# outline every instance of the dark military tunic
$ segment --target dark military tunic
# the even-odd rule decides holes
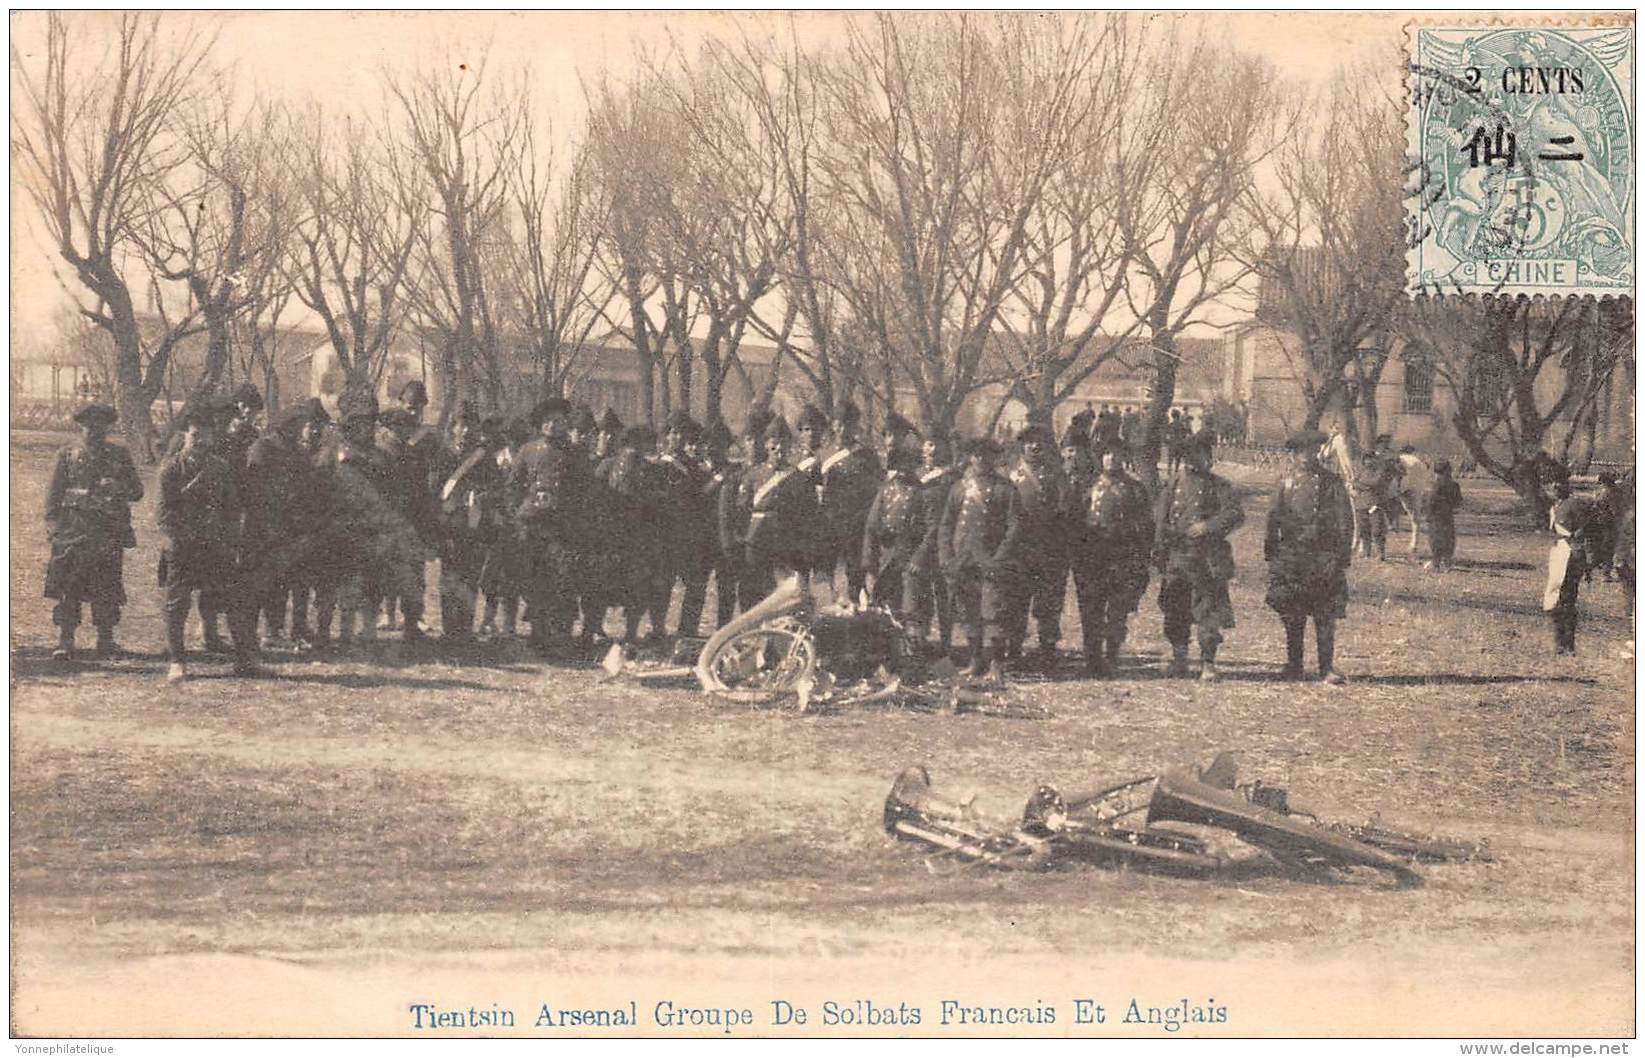
[[[179,602],[186,610],[190,592],[198,590],[222,602],[235,584],[243,507],[238,476],[218,451],[182,450],[162,462],[158,480],[157,524],[166,539],[161,553],[160,582],[165,588],[168,610]]]
[[[979,476],[968,473],[960,477],[949,492],[939,530],[938,550],[941,566],[950,584],[954,602],[966,623],[969,635],[978,636],[991,626],[997,629],[1002,622],[1002,589],[1012,578],[1011,556],[1016,553],[1020,529],[1020,501],[1017,489],[1006,479],[994,474]]]
[[[938,549],[939,535],[948,496],[957,472],[952,467],[924,467],[918,473],[920,516],[924,529],[924,536],[909,560],[905,576],[906,594],[905,611],[923,635],[935,608],[944,642],[951,627],[950,595],[941,570]]]
[[[1043,649],[1054,647],[1060,637],[1060,624],[1069,566],[1068,541],[1070,484],[1057,462],[1048,460],[1036,466],[1024,461],[1009,476],[1018,494],[1020,526],[1015,548],[1010,556],[1014,574],[1006,584],[1006,632],[1013,645],[1020,645],[1031,610]]]
[[[1166,638],[1174,644],[1186,641],[1190,623],[1199,626],[1202,640],[1236,624],[1227,586],[1235,571],[1233,555],[1227,536],[1244,522],[1244,512],[1234,488],[1227,480],[1212,474],[1201,475],[1185,468],[1161,491],[1156,514],[1156,551],[1161,564],[1162,577],[1159,601],[1166,620]],[[1195,539],[1187,534],[1193,525],[1202,524],[1205,531]]]
[[[873,572],[874,580],[871,602],[906,610],[913,596],[906,591],[905,580],[908,566],[926,538],[926,507],[918,475],[908,470],[893,470],[887,472],[866,516],[862,542],[861,566]]]
[[[1110,474],[1099,474],[1089,481],[1079,483],[1078,500],[1079,523],[1075,537],[1080,551],[1072,560],[1087,651],[1095,647],[1095,637],[1123,638],[1127,617],[1135,610],[1150,578],[1150,561],[1154,540],[1153,514],[1146,489],[1140,482],[1121,471]]]
[[[738,502],[745,526],[745,555],[753,589],[761,599],[774,588],[777,570],[806,570],[816,552],[818,512],[814,475],[802,468],[761,463],[749,469],[740,481]],[[752,600],[744,600],[745,608]]]
[[[587,505],[592,477],[586,457],[567,441],[539,437],[524,445],[516,455],[507,486],[507,495],[523,549],[521,562],[527,569],[525,586],[533,621],[533,636],[568,635],[575,615],[572,604],[576,578],[576,557],[588,534]]]
[[[1345,574],[1351,558],[1354,512],[1346,487],[1340,476],[1318,465],[1293,468],[1283,477],[1268,516],[1264,551],[1271,568],[1266,603],[1283,617],[1341,618],[1346,616],[1347,584]]]
[[[863,565],[861,544],[868,513],[876,498],[883,476],[881,461],[868,444],[858,442],[848,445],[835,445],[820,454],[817,467],[821,521],[818,570],[831,580],[839,561],[845,562],[850,593],[853,600],[865,585],[868,569]]]
[[[122,573],[123,549],[136,546],[128,505],[142,498],[144,490],[128,450],[106,442],[94,445],[79,441],[59,451],[47,493],[46,516],[51,553],[46,572],[44,596],[58,601],[54,619],[60,626],[77,624],[82,601],[92,604],[94,621],[102,627],[115,624],[125,597]]]

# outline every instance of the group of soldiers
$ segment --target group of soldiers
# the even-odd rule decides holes
[[[1112,675],[1133,614],[1156,571],[1171,675],[1186,676],[1196,628],[1201,679],[1216,679],[1216,652],[1234,617],[1227,587],[1235,569],[1228,537],[1245,519],[1236,489],[1212,471],[1214,444],[1208,432],[1171,434],[1174,469],[1156,490],[1137,477],[1121,419],[1081,411],[1058,442],[1043,424],[1025,427],[1012,444],[924,436],[894,412],[871,437],[855,404],[842,400],[828,416],[808,404],[792,423],[763,409],[750,413],[740,438],[675,412],[660,433],[555,397],[514,421],[459,410],[445,435],[424,423],[427,391],[411,382],[385,410],[370,391],[345,391],[333,418],[316,398],[287,408],[260,430],[263,401],[254,387],[188,401],[159,472],[157,507],[170,679],[187,678],[186,623],[197,605],[207,652],[232,655],[236,674],[257,674],[259,649],[280,645],[321,650],[400,624],[408,644],[424,641],[425,569],[438,558],[441,645],[456,651],[527,625],[529,643],[547,658],[593,658],[616,641],[626,653],[666,641],[675,588],[682,594],[673,636],[698,636],[712,579],[720,626],[796,574],[818,593],[892,607],[936,655],[953,652],[955,626],[964,631],[969,674],[1055,663],[1068,580],[1074,581],[1087,674]],[[121,554],[135,543],[128,510],[144,491],[129,455],[106,439],[115,412],[96,404],[78,413],[84,436],[60,454],[47,505],[52,547],[45,594],[57,600],[58,656],[70,658],[83,604],[91,604],[99,654],[111,654],[123,596]],[[1268,603],[1282,616],[1288,640],[1287,676],[1302,676],[1305,621],[1316,625],[1320,677],[1334,683],[1334,622],[1343,615],[1355,517],[1343,481],[1320,463],[1321,434],[1293,437],[1295,457],[1270,513],[1265,550],[1272,569]],[[1031,622],[1039,650],[1025,653]]]

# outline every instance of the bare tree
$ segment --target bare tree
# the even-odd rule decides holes
[[[191,307],[172,319],[157,278],[145,273],[135,237],[149,222],[156,204],[152,189],[185,165],[189,150],[167,125],[172,114],[195,103],[211,41],[191,31],[166,34],[156,14],[120,14],[113,40],[102,55],[71,54],[71,41],[91,41],[102,35],[100,19],[72,26],[62,14],[48,13],[43,69],[33,70],[13,44],[12,59],[19,89],[12,146],[22,186],[41,214],[44,229],[58,255],[72,269],[76,284],[70,288],[83,314],[110,334],[115,349],[114,396],[133,453],[152,460],[150,406],[161,388],[178,342],[200,329]],[[143,328],[138,317],[138,295],[146,289],[159,326]]]
[[[280,258],[286,253],[293,209],[283,171],[286,117],[278,106],[266,103],[237,106],[231,76],[219,74],[196,108],[175,113],[176,134],[187,147],[187,161],[149,186],[150,204],[145,223],[134,233],[150,272],[158,278],[183,283],[205,329],[206,345],[198,389],[215,389],[230,366],[230,349],[236,322],[258,297],[280,296],[273,286],[289,286],[279,271]]]
[[[613,332],[629,341],[637,356],[643,413],[648,423],[655,425],[659,411],[667,413],[673,401],[668,379],[679,339],[693,334],[698,316],[697,300],[681,274],[656,250],[666,235],[663,213],[673,208],[670,184],[680,176],[672,152],[675,137],[668,97],[653,78],[644,77],[644,56],[635,83],[621,87],[604,78],[588,87],[590,159],[594,176],[609,190],[611,207],[594,266],[598,275],[618,292],[619,312],[602,305],[601,314]]]
[[[1125,106],[1078,107],[1075,148],[1065,153],[1031,212],[1024,248],[1025,271],[1001,316],[1002,352],[1014,376],[1010,394],[1027,404],[1029,419],[1050,423],[1055,408],[1120,349],[1140,325],[1140,319],[1125,320],[1121,312],[1135,248],[1120,221],[1124,202],[1139,193],[1167,162],[1162,146],[1171,117],[1163,111],[1165,93],[1142,91],[1146,70],[1143,36],[1125,16],[1107,15],[1091,31],[1089,63],[1077,90],[1091,96],[1128,100]]]
[[[1363,441],[1377,434],[1375,391],[1391,350],[1388,334],[1392,312],[1403,299],[1405,243],[1401,229],[1404,143],[1402,100],[1379,87],[1378,79],[1348,72],[1339,75],[1325,91],[1316,132],[1285,141],[1274,159],[1272,189],[1250,187],[1243,204],[1249,223],[1246,243],[1236,250],[1258,281],[1257,317],[1297,337],[1301,346],[1297,377],[1307,403],[1303,427],[1314,428],[1331,405],[1346,394],[1359,407]]]
[[[593,175],[593,160],[586,146],[577,150],[562,178],[557,179],[554,152],[548,142],[539,142],[535,120],[529,111],[523,116],[510,191],[519,228],[518,237],[510,242],[514,252],[513,269],[517,282],[516,315],[538,371],[538,397],[560,396],[588,363],[584,358],[587,344],[615,290],[609,281],[601,282],[594,267],[610,216],[613,188]]]
[[[1456,404],[1450,421],[1478,466],[1516,490],[1536,520],[1548,509],[1551,462],[1567,464],[1591,426],[1619,368],[1632,354],[1636,325],[1631,303],[1625,299],[1479,297],[1475,298],[1418,298],[1398,315],[1407,370],[1429,370],[1451,391]]]
[[[985,361],[1002,307],[1017,287],[1026,265],[1029,222],[1054,174],[1078,147],[1076,130],[1106,97],[1090,92],[1087,76],[1097,59],[1096,35],[1085,20],[1032,20],[1010,17],[880,15],[867,27],[852,25],[844,52],[826,70],[824,114],[828,145],[819,165],[825,195],[832,201],[822,267],[870,344],[864,352],[892,360],[887,376],[912,388],[926,426],[946,433],[966,398],[986,381]]]
[[[1147,183],[1120,204],[1120,228],[1135,254],[1126,293],[1128,311],[1139,320],[1153,353],[1154,377],[1143,443],[1137,461],[1150,480],[1155,478],[1167,414],[1174,401],[1180,354],[1177,340],[1188,327],[1206,323],[1205,311],[1238,287],[1249,272],[1235,251],[1246,242],[1241,206],[1247,199],[1258,168],[1297,130],[1297,108],[1285,105],[1272,68],[1261,60],[1221,50],[1202,40],[1188,45],[1162,38],[1147,61],[1150,93],[1159,93],[1159,114],[1167,120],[1167,134],[1157,148],[1164,160]]]
[[[345,379],[354,386],[374,387],[384,368],[397,327],[401,324],[407,271],[426,212],[424,205],[402,182],[387,175],[411,163],[350,119],[329,130],[317,108],[293,145],[299,206],[291,249],[283,265],[300,301],[317,315],[324,326]]]
[[[396,170],[394,177],[410,185],[401,192],[408,198],[424,197],[428,223],[415,228],[415,259],[407,275],[408,302],[423,332],[436,337],[439,350],[436,365],[442,423],[458,404],[483,392],[488,406],[500,406],[504,398],[503,349],[506,339],[499,332],[488,289],[487,256],[495,263],[506,262],[508,179],[513,171],[519,133],[529,106],[529,81],[522,76],[509,81],[488,73],[488,56],[485,51],[461,63],[451,56],[408,75],[384,74],[385,84],[396,111],[384,120],[385,128],[403,132],[416,168]]]

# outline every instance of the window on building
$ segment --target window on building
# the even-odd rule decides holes
[[[1434,375],[1433,369],[1430,365],[1419,362],[1407,361],[1404,366],[1404,385],[1403,410],[1407,413],[1428,413],[1432,410]]]

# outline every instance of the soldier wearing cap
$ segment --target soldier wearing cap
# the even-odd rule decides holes
[[[770,594],[779,578],[808,569],[816,552],[815,536],[818,512],[814,475],[789,463],[790,434],[786,423],[779,415],[771,420],[763,435],[765,460],[744,473],[738,489],[739,522],[746,527],[744,536],[746,571],[744,584],[752,589],[752,596],[743,600],[746,607]]]
[[[1006,583],[1003,618],[1006,661],[1020,656],[1031,611],[1038,632],[1040,665],[1048,667],[1055,661],[1068,573],[1067,535],[1070,486],[1057,460],[1050,431],[1042,425],[1032,423],[1017,435],[1024,460],[1008,475],[1019,496],[1019,530],[1012,558],[1014,574]]]
[[[157,524],[166,539],[160,558],[159,579],[163,589],[170,681],[186,678],[184,631],[194,595],[217,602],[216,610],[226,610],[234,651],[235,675],[257,675],[254,598],[235,605],[231,595],[240,588],[237,566],[242,540],[244,506],[240,490],[240,479],[225,459],[214,435],[220,421],[215,409],[202,400],[191,399],[178,418],[182,441],[177,452],[162,462],[158,478]]]
[[[639,629],[645,614],[651,614],[650,638],[660,642],[662,622],[666,619],[666,600],[658,610],[662,564],[658,558],[663,536],[674,528],[663,524],[661,470],[650,458],[656,439],[651,428],[639,425],[625,429],[614,451],[604,459],[594,473],[604,498],[600,505],[608,514],[597,545],[607,557],[604,568],[611,578],[610,604],[623,608],[624,630],[622,640],[624,653],[631,656],[639,644]]]
[[[724,547],[722,520],[728,490],[734,495],[742,465],[730,459],[730,452],[735,440],[722,418],[715,417],[704,427],[701,462],[706,478],[703,503],[708,521],[716,604],[715,627],[723,626],[737,611],[737,569]]]
[[[684,409],[676,409],[666,420],[661,449],[654,463],[658,472],[662,523],[670,527],[659,542],[658,557],[660,565],[657,606],[653,608],[659,622],[666,615],[676,580],[684,585],[677,635],[699,637],[709,575],[713,567],[717,531],[712,503],[712,475],[688,450],[700,447],[701,427]]]
[[[1166,675],[1187,676],[1189,634],[1197,624],[1202,665],[1201,680],[1213,681],[1219,677],[1214,663],[1225,630],[1236,623],[1227,586],[1235,571],[1233,553],[1227,537],[1245,521],[1243,509],[1232,483],[1210,472],[1215,453],[1210,433],[1201,430],[1185,445],[1183,469],[1161,490],[1156,509],[1155,561],[1162,574],[1158,599],[1164,619],[1164,631],[1173,653]]]
[[[420,422],[421,405],[414,404],[388,410],[380,415],[377,439],[383,494],[423,541],[425,553],[435,555],[440,537],[440,513],[429,484],[434,456]],[[404,618],[403,641],[415,644],[424,640],[422,621],[427,583],[425,566],[418,565],[399,593],[388,593],[380,600],[382,613],[379,628],[394,627],[396,608]],[[413,381],[402,392],[402,401],[412,387],[422,385]]]
[[[325,512],[315,506],[318,497],[312,453],[302,441],[313,425],[313,408],[306,402],[288,408],[249,448],[241,488],[244,510],[241,563],[242,589],[253,593],[254,618],[260,614],[266,622],[265,647],[276,646],[285,629],[286,607],[301,560],[312,550],[314,536],[325,522]],[[306,601],[294,611],[292,631],[294,637],[306,620]]]
[[[128,505],[143,498],[143,488],[131,456],[125,448],[109,442],[108,435],[118,416],[108,404],[90,403],[77,410],[73,420],[81,427],[81,439],[59,450],[48,490],[45,515],[51,552],[46,572],[44,597],[54,599],[53,620],[60,632],[54,658],[71,659],[83,604],[90,603],[92,621],[97,630],[96,654],[104,658],[117,653],[114,634],[125,598],[123,583],[123,550],[136,546]]]
[[[473,643],[477,599],[486,561],[504,524],[501,515],[502,473],[482,432],[477,409],[466,403],[452,420],[448,442],[435,457],[431,478],[439,505],[441,533],[438,544],[440,567],[441,642],[444,647],[462,649]]]
[[[313,521],[307,548],[299,551],[287,577],[290,599],[290,637],[300,648],[309,649],[315,645],[316,635],[309,619],[311,592],[317,593],[323,580],[322,573],[332,561],[331,556],[337,546],[331,477],[317,462],[327,445],[332,419],[318,397],[303,402],[304,422],[299,441],[299,450],[304,460],[308,493],[302,501]],[[284,609],[284,601],[277,605],[277,612]]]
[[[502,421],[493,439],[494,458],[502,472],[503,486],[502,516],[506,524],[506,532],[494,547],[482,588],[486,601],[481,621],[480,636],[514,637],[529,570],[525,549],[508,494],[508,484],[521,451],[537,434],[529,415],[513,415]]]
[[[343,616],[339,639],[351,643],[357,617],[363,637],[375,638],[377,601],[389,597],[407,598],[415,595],[422,581],[424,565],[432,556],[429,546],[393,500],[396,484],[396,472],[376,446],[377,400],[364,385],[346,391],[338,403],[344,430],[321,453],[320,464],[332,483],[336,528],[335,542],[348,542],[336,551],[332,579],[324,596],[316,593],[320,612],[317,642],[328,639],[332,604],[339,606]]]
[[[587,462],[569,443],[567,428],[571,407],[563,398],[551,398],[538,405],[533,414],[539,435],[520,450],[508,481],[508,496],[529,568],[526,590],[533,647],[548,654],[569,649],[574,611],[575,566],[587,527],[582,521],[592,476]]]
[[[1146,488],[1125,470],[1122,451],[1110,448],[1102,454],[1099,474],[1081,483],[1077,497],[1078,522],[1074,537],[1078,549],[1072,563],[1081,621],[1085,668],[1093,676],[1112,676],[1116,671],[1129,620],[1148,584],[1154,533],[1153,513]]]
[[[950,490],[939,527],[938,561],[949,583],[953,605],[966,629],[970,658],[966,675],[997,674],[996,662],[1003,647],[1002,596],[1013,577],[1012,556],[1017,554],[1021,499],[1014,485],[996,471],[1001,446],[989,438],[978,438],[967,443],[964,472]]]
[[[905,448],[893,445],[889,453],[889,466],[866,517],[862,545],[862,566],[873,573],[872,604],[898,609],[905,618],[915,598],[907,583],[907,569],[926,536],[926,507],[921,501],[921,488],[914,455]]]
[[[1346,616],[1347,587],[1346,572],[1351,557],[1354,526],[1352,504],[1342,479],[1321,465],[1318,453],[1328,438],[1318,430],[1306,430],[1293,434],[1287,441],[1293,464],[1281,481],[1267,520],[1264,554],[1270,570],[1266,602],[1281,618],[1287,641],[1287,661],[1282,676],[1293,679],[1302,677],[1306,622],[1314,620],[1320,677],[1326,683],[1345,682],[1333,667],[1335,622]]]
[[[849,597],[854,605],[866,585],[868,570],[863,564],[863,538],[867,519],[884,475],[880,459],[859,434],[861,411],[854,402],[848,400],[838,403],[831,426],[832,440],[819,451],[817,468],[819,507],[822,520],[818,537],[818,553],[812,576],[832,589],[837,567],[844,563]]]
[[[912,423],[902,415],[891,410],[887,415],[880,434],[880,443],[878,454],[883,465],[889,467],[892,455],[901,449],[907,449],[916,466],[919,461],[919,439],[918,432]]]
[[[740,443],[743,460],[727,464],[718,497],[717,518],[719,557],[716,573],[717,617],[720,625],[725,625],[739,608],[746,609],[759,600],[754,595],[755,587],[747,582],[747,510],[740,504],[740,487],[745,477],[763,459],[763,437],[774,416],[764,408],[753,408],[748,413]]]
[[[941,567],[938,550],[939,532],[947,500],[958,472],[952,464],[953,443],[950,438],[938,435],[925,438],[921,445],[921,461],[915,473],[919,489],[920,520],[925,534],[909,559],[905,576],[904,613],[923,640],[928,634],[933,613],[938,623],[938,650],[945,657],[951,649],[953,624],[952,599]]]

